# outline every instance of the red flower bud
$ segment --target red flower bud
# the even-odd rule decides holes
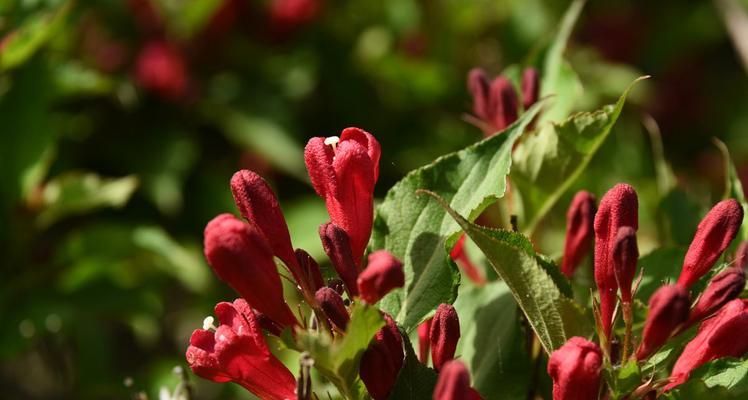
[[[530,109],[529,108],[538,101],[540,88],[539,77],[538,71],[534,68],[526,68],[523,72],[521,84],[521,90],[524,110]]]
[[[744,333],[748,331],[748,300],[742,299],[735,299],[726,304],[714,317],[703,322],[694,338],[687,344],[679,358],[674,365],[670,379],[671,383],[663,389],[668,390],[687,381],[691,372],[705,363],[714,360],[725,357],[742,357],[748,350],[748,336]]]
[[[586,191],[580,191],[575,195],[567,212],[566,238],[565,243],[561,270],[564,275],[571,277],[579,266],[586,255],[590,253],[594,237],[594,221],[596,209],[596,204],[595,197],[590,193]]]
[[[625,226],[618,229],[611,252],[610,259],[613,263],[613,267],[621,294],[622,301],[630,304],[632,295],[631,290],[632,283],[636,272],[636,267],[639,255],[638,251],[637,242],[636,231],[629,226]]]
[[[339,137],[326,138],[318,137],[310,139],[305,149],[305,162],[314,188],[320,197],[324,198],[331,222],[344,230],[350,239],[351,252],[355,265],[359,266],[371,233],[373,221],[373,190],[379,174],[380,145],[372,135],[358,128],[346,128]]]
[[[418,326],[417,332],[419,341],[419,361],[424,364],[427,364],[430,347],[430,335],[431,325],[434,318],[429,318]]]
[[[320,271],[319,265],[309,253],[302,249],[296,249],[295,256],[300,268],[300,270],[304,277],[303,279],[309,284],[312,291],[315,291],[324,286],[324,281]]]
[[[606,336],[610,338],[613,314],[617,300],[617,291],[618,287],[612,260],[610,260],[611,249],[614,244],[616,235],[619,229],[624,226],[629,226],[636,230],[638,229],[638,199],[635,190],[627,184],[618,184],[608,191],[602,199],[594,220],[595,242],[594,265],[594,277],[599,290],[602,328]]]
[[[207,329],[198,329],[193,332],[186,354],[187,361],[194,373],[199,376],[217,382],[232,381],[242,386],[261,399],[278,400],[295,399],[296,381],[291,373],[269,350],[253,313],[248,304],[242,299],[238,299],[233,303],[223,302],[216,305],[215,312],[220,324],[213,333]],[[212,318],[206,320],[207,325],[212,325]]]
[[[486,281],[479,269],[470,258],[464,248],[466,237],[463,233],[454,246],[449,256],[461,267],[469,279],[478,286],[485,285]]]
[[[327,287],[322,287],[315,293],[315,298],[322,310],[327,316],[330,321],[341,331],[345,331],[349,319],[349,315],[346,309],[341,295],[331,288]]]
[[[433,394],[433,400],[480,400],[481,396],[470,385],[470,378],[468,370],[462,362],[457,360],[452,360],[445,363],[439,374],[437,382]]]
[[[430,333],[430,340],[432,360],[434,368],[439,371],[446,362],[453,359],[458,341],[460,337],[460,328],[458,315],[454,307],[448,304],[440,304],[436,311],[431,324]]]
[[[282,333],[283,327],[275,322],[264,314],[256,310],[252,310],[259,326],[265,331],[271,334],[279,337]]]
[[[491,115],[491,121],[498,132],[501,131],[518,119],[518,101],[515,89],[511,82],[503,76],[498,76],[492,83],[490,89],[490,95],[489,108]]]
[[[404,353],[402,345],[402,338],[396,324],[389,315],[384,314],[386,325],[379,330],[361,358],[359,374],[369,393],[376,400],[386,399],[395,383],[400,370],[403,364]]]
[[[328,282],[326,286],[331,288],[336,291],[336,292],[342,296],[345,290],[345,286],[342,280],[337,278],[333,278],[328,280]]]
[[[489,105],[490,87],[490,83],[486,74],[481,68],[472,68],[468,75],[468,88],[473,98],[473,111],[475,115],[482,120],[490,120],[488,109]]]
[[[379,250],[369,254],[367,267],[359,276],[357,282],[361,299],[368,303],[373,304],[378,301],[393,289],[404,285],[403,263],[389,253],[383,250]]]
[[[319,14],[322,8],[323,0],[272,0],[270,7],[270,19],[271,27],[274,33],[283,35],[293,31],[313,21]]]
[[[265,314],[276,322],[284,326],[297,324],[297,320],[285,302],[280,277],[277,271],[272,252],[265,238],[259,230],[229,214],[221,214],[207,224],[204,234],[204,251],[206,258],[218,277],[239,293],[252,307]]]
[[[144,88],[154,92],[165,98],[176,100],[184,96],[187,92],[188,80],[188,74],[186,64],[179,49],[171,44],[164,41],[151,41],[144,46],[137,57],[135,74],[138,84]]]
[[[748,265],[748,241],[743,241],[738,247],[735,253],[733,260],[735,267],[740,269],[745,270],[746,265]]]
[[[731,267],[718,274],[711,279],[709,284],[699,299],[696,305],[692,308],[687,325],[691,325],[711,315],[728,302],[738,297],[744,288],[746,280],[745,273],[743,269],[735,267]]]
[[[230,185],[234,200],[242,216],[251,224],[258,228],[267,239],[275,256],[279,257],[289,268],[299,282],[299,270],[297,260],[291,242],[290,236],[286,222],[276,197],[274,193],[264,179],[254,172],[249,170],[240,170],[233,175]]]
[[[646,359],[667,341],[673,332],[688,319],[689,308],[690,303],[687,291],[682,287],[678,285],[667,285],[659,288],[649,299],[649,309],[643,331],[642,340],[636,354],[636,359],[641,360]]]
[[[325,252],[328,256],[333,266],[344,283],[350,295],[353,296],[358,295],[358,290],[356,282],[358,273],[351,254],[351,249],[348,236],[343,229],[332,223],[326,223],[320,226],[319,231],[320,238]]]
[[[598,399],[602,361],[601,350],[598,345],[580,337],[572,337],[561,347],[551,354],[548,364],[547,371],[553,381],[553,400],[593,400]]]
[[[715,205],[698,225],[696,233],[685,256],[683,268],[677,283],[687,288],[691,286],[710,270],[713,265],[737,234],[743,219],[743,210],[740,204],[734,199],[730,199],[719,202]]]

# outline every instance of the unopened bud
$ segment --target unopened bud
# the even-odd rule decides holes
[[[518,114],[518,101],[515,89],[511,82],[503,76],[499,76],[491,83],[490,92],[489,113],[493,113],[492,118],[493,125],[499,132],[517,120]]]
[[[322,287],[315,293],[315,298],[323,311],[331,322],[341,331],[345,331],[349,318],[349,314],[345,307],[342,297],[334,290],[328,287]]]
[[[580,337],[572,337],[562,346],[552,353],[549,359],[547,370],[553,382],[553,400],[593,400],[598,399],[602,361],[601,350],[598,345]]]
[[[590,193],[586,191],[580,191],[574,197],[567,212],[566,219],[566,236],[561,270],[564,275],[571,277],[579,266],[586,255],[590,254],[594,238],[594,221],[596,209],[596,201],[594,196]]]
[[[614,270],[620,290],[623,303],[630,303],[632,294],[631,291],[632,284],[636,270],[637,261],[639,256],[637,242],[636,232],[631,226],[625,226],[618,229],[612,249],[612,253],[610,257],[613,263]]]
[[[468,75],[468,88],[473,98],[473,111],[476,116],[481,119],[488,119],[489,90],[490,84],[485,72],[479,68],[473,68]]]
[[[736,251],[733,259],[734,265],[737,268],[744,270],[746,269],[746,265],[748,265],[748,241],[743,241],[738,247]]]
[[[540,84],[538,71],[534,68],[531,67],[524,69],[521,83],[521,87],[523,106],[525,110],[529,109],[539,99]]]
[[[343,229],[332,223],[325,223],[319,227],[319,233],[325,253],[328,255],[333,266],[344,283],[350,295],[355,297],[358,293],[356,281],[358,273],[352,256],[349,238],[347,234]]]
[[[470,378],[468,370],[462,362],[457,360],[453,360],[446,362],[439,374],[432,398],[434,400],[474,400],[481,399],[480,395],[470,386]]]
[[[460,328],[458,315],[454,307],[448,304],[440,304],[433,318],[430,329],[430,341],[432,360],[434,368],[439,371],[446,362],[453,359],[458,341],[460,337]]]
[[[688,319],[689,309],[690,303],[687,291],[679,285],[667,285],[659,288],[649,299],[649,309],[644,326],[641,343],[636,353],[636,359],[641,360],[646,359],[665,343],[674,331]]]
[[[402,345],[402,338],[396,324],[389,315],[384,314],[385,326],[379,330],[363,355],[360,363],[359,374],[373,400],[382,400],[386,399],[395,383],[400,370],[403,364],[404,353]]]
[[[419,341],[419,361],[424,364],[427,364],[428,360],[429,353],[430,347],[430,331],[433,318],[429,318],[418,326],[417,332]]]
[[[743,290],[745,286],[746,279],[744,270],[736,267],[731,267],[713,277],[696,304],[691,311],[688,324],[689,326],[709,316],[718,310],[724,305],[730,301],[738,297]]]
[[[368,257],[368,262],[367,267],[359,276],[357,282],[361,299],[368,303],[373,304],[378,301],[393,289],[404,286],[404,275],[402,262],[397,259],[389,253],[383,250],[372,252]]]
[[[295,256],[300,267],[300,272],[304,275],[304,279],[310,287],[313,292],[324,286],[324,281],[319,266],[312,256],[309,253],[302,249],[295,249]]]

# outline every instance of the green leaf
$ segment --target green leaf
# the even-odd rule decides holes
[[[565,343],[568,338],[575,335],[588,336],[592,334],[590,323],[581,308],[569,296],[569,283],[562,275],[550,273],[550,267],[555,268],[547,259],[535,253],[528,238],[519,233],[482,227],[471,223],[457,213],[442,199],[434,193],[426,192],[436,199],[484,253],[499,276],[506,283],[547,353],[551,352]]]
[[[741,182],[736,170],[728,149],[724,143],[715,138],[714,141],[721,152],[723,156],[725,164],[725,191],[722,199],[732,198],[737,200],[742,206],[744,214],[748,214],[748,207]],[[748,218],[744,218],[740,231],[740,237],[744,240],[748,240]]]
[[[43,207],[37,218],[37,224],[43,227],[48,226],[62,218],[73,215],[86,213],[99,208],[106,207],[120,208],[127,202],[138,185],[138,180],[134,175],[121,178],[103,178],[94,173],[68,172],[51,180],[46,184],[42,193],[42,201]]]
[[[415,400],[431,398],[435,386],[437,381],[437,375],[436,371],[422,364],[418,359],[415,353],[412,345],[406,332],[401,331],[401,336],[403,337],[405,349],[405,360],[389,398],[394,399],[411,399]]]
[[[21,64],[34,54],[39,48],[55,35],[56,31],[61,28],[72,6],[72,1],[68,1],[63,4],[54,10],[46,10],[38,12],[30,17],[17,29],[11,32],[2,41],[0,45],[0,72],[8,70]]]
[[[629,92],[637,82],[647,78],[641,77],[632,83],[615,104],[605,106],[597,111],[580,113],[574,115],[560,123],[545,124],[539,132],[526,138],[514,151],[513,156],[515,166],[510,177],[520,191],[524,213],[523,231],[529,234],[533,232],[538,223],[587,166],[593,156],[608,135],[619,116]]]
[[[507,285],[501,281],[494,281],[482,286],[477,286],[467,283],[460,286],[459,294],[454,304],[460,319],[461,336],[456,353],[467,366],[470,371],[474,388],[479,391],[484,398],[519,399],[526,399],[530,383],[530,375],[526,372],[533,368],[519,321],[520,316],[518,307]]]
[[[195,0],[174,2],[172,1],[159,0],[162,9],[166,11],[169,15],[167,21],[173,30],[182,38],[190,38],[204,28],[206,24],[210,22],[211,18],[224,2],[223,0]]]
[[[641,371],[637,362],[635,361],[630,361],[622,366],[617,366],[612,369],[614,370],[606,370],[605,374],[611,390],[611,398],[615,400],[623,398],[638,387],[641,383]]]
[[[363,398],[364,394],[358,378],[359,361],[363,353],[378,330],[385,324],[378,309],[374,307],[358,303],[351,308],[351,316],[344,338],[335,340],[328,334],[323,332],[317,333],[306,331],[298,331],[296,343],[298,350],[307,351],[314,360],[314,365],[317,370],[333,383],[346,398],[353,399]]]
[[[663,284],[675,282],[680,273],[686,251],[685,248],[677,247],[673,248],[668,247],[655,250],[639,259],[638,268],[643,270],[643,276],[636,293],[636,298],[640,299],[643,303],[647,304],[649,297]]]
[[[555,38],[549,47],[544,60],[541,81],[541,97],[553,95],[552,103],[539,118],[540,123],[547,121],[556,121],[566,117],[572,111],[575,101],[581,94],[581,85],[576,74],[568,63],[564,60],[563,55],[573,29],[584,5],[585,0],[575,0],[568,8],[561,22]]]
[[[748,395],[748,359],[739,360],[732,358],[723,358],[706,364],[694,371],[687,382],[677,388],[674,394],[674,398],[681,399],[708,399],[712,400],[733,399],[745,399]]]
[[[403,261],[406,279],[404,288],[393,292],[382,300],[381,308],[395,317],[409,332],[441,303],[451,303],[456,296],[459,274],[448,256],[448,249],[454,244],[459,227],[437,204],[424,197],[416,195],[416,190],[423,189],[433,191],[448,201],[451,207],[473,219],[491,203],[505,194],[507,176],[511,163],[511,150],[515,141],[537,113],[541,104],[536,104],[517,121],[503,132],[457,152],[440,157],[431,164],[412,171],[402,180],[389,190],[382,204],[378,206],[372,234],[372,248],[377,249],[383,248]]]

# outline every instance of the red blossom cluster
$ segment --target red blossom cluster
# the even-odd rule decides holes
[[[490,82],[485,71],[479,68],[473,68],[468,75],[468,88],[473,98],[473,115],[478,118],[478,125],[484,132],[485,136],[490,136],[502,130],[516,121],[521,110],[520,103],[522,110],[526,110],[538,100],[540,90],[539,75],[535,68],[528,68],[523,71],[520,87],[521,93],[521,101],[518,97],[513,83],[505,76],[499,76]]]
[[[595,312],[600,345],[576,336],[551,354],[547,370],[554,383],[554,400],[591,400],[599,397],[601,368],[606,357],[611,363],[644,362],[670,339],[695,324],[701,323],[695,338],[686,345],[666,382],[650,382],[643,389],[667,391],[685,382],[693,370],[709,361],[728,356],[738,357],[748,352],[748,336],[734,334],[748,328],[748,302],[737,298],[745,286],[745,256],[748,246],[745,242],[739,247],[732,266],[713,276],[693,307],[689,291],[697,281],[707,274],[735,237],[743,221],[743,210],[740,204],[732,199],[722,201],[715,205],[699,224],[684,260],[680,276],[676,284],[664,284],[649,298],[649,307],[638,348],[628,357],[632,319],[631,306],[638,253],[635,233],[638,226],[638,202],[635,190],[630,185],[618,184],[605,194],[596,213],[593,196],[583,191],[576,195],[567,214],[567,237],[562,271],[570,277],[585,257],[594,239],[594,274],[599,296],[599,308]],[[613,324],[620,308],[626,328],[622,355],[612,351],[611,344],[614,340]]]

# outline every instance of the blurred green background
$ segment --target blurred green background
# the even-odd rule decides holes
[[[375,193],[379,197],[408,171],[483,138],[481,131],[464,120],[472,105],[464,80],[469,69],[477,65],[496,75],[511,64],[531,64],[550,39],[569,2],[545,0],[263,0],[0,0],[0,321],[0,392],[3,398],[127,398],[142,390],[155,399],[161,386],[173,388],[178,381],[171,368],[183,364],[188,337],[217,302],[236,296],[213,276],[201,254],[202,228],[219,212],[235,212],[228,185],[231,174],[242,167],[256,170],[273,184],[286,215],[295,245],[306,249],[324,262],[316,226],[327,220],[324,205],[308,184],[301,152],[308,137],[336,135],[346,126],[359,126],[374,134],[382,145],[381,176]],[[641,121],[656,122],[679,185],[691,199],[683,207],[703,208],[723,194],[724,165],[713,136],[726,142],[741,174],[748,179],[748,95],[746,35],[748,0],[721,0],[697,2],[632,0],[616,2],[589,1],[585,7],[565,55],[579,76],[582,101],[575,107],[585,111],[613,101],[636,76],[647,74],[653,77],[638,91],[587,173],[576,185],[600,193],[620,180],[634,183],[643,199],[642,219],[657,214],[656,177],[657,145]],[[557,255],[562,247],[563,214],[570,192],[537,238],[546,253]],[[199,398],[249,398],[234,386],[199,382]],[[658,229],[653,220],[645,229]]]

